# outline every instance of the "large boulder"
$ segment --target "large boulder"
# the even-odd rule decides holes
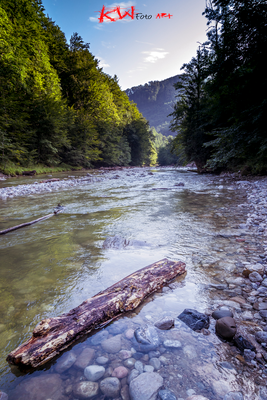
[[[131,381],[129,388],[130,396],[132,400],[156,400],[159,389],[163,386],[163,379],[158,373],[152,372],[147,372],[141,374]]]
[[[194,331],[199,330],[203,328],[208,328],[209,326],[209,317],[206,315],[197,311],[198,310],[189,309],[185,309],[178,317],[178,318]]]

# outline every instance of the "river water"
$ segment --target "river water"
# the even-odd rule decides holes
[[[63,354],[65,358],[71,354],[76,360],[86,348],[91,348],[95,355],[89,364],[99,364],[95,358],[104,356],[107,360],[104,364],[105,374],[96,383],[111,375],[114,368],[127,365],[129,372],[133,369],[134,351],[131,340],[131,331],[146,324],[151,325],[161,317],[169,316],[175,319],[186,307],[203,312],[209,308],[212,302],[220,298],[214,287],[222,283],[235,272],[236,264],[242,254],[242,244],[235,240],[243,232],[237,227],[244,221],[246,210],[236,207],[244,201],[246,194],[230,185],[219,187],[218,178],[174,168],[133,168],[120,171],[96,171],[92,173],[102,178],[97,182],[24,197],[17,197],[0,200],[0,230],[50,214],[59,202],[65,206],[61,214],[31,226],[21,229],[0,237],[0,334],[1,370],[0,389],[9,394],[9,399],[36,400],[73,400],[79,398],[92,398],[96,399],[113,398],[127,400],[128,387],[127,378],[120,378],[121,392],[114,397],[104,397],[100,389],[95,397],[82,397],[77,386],[86,379],[82,371],[74,364],[64,371],[56,366],[62,361],[60,357],[34,372],[24,373],[14,367],[10,367],[5,360],[7,354],[30,337],[35,326],[44,318],[57,316],[77,306],[85,300],[135,271],[161,259],[180,260],[186,263],[187,274],[162,291],[153,295],[133,313],[127,315],[104,328],[104,338],[120,337],[121,342],[119,350],[115,353],[106,352],[92,334]],[[220,341],[214,333],[214,323],[211,323],[210,334],[196,333],[177,321],[174,329],[159,332],[161,339],[179,340],[183,346],[179,349],[168,349],[161,345],[156,354],[144,354],[140,361],[143,366],[155,364],[153,369],[163,378],[165,389],[172,391],[177,399],[184,399],[193,394],[203,395],[210,399],[223,399],[226,393],[233,391],[243,393],[244,399],[257,399],[254,386],[242,373],[243,366],[231,364],[228,359],[230,346]],[[102,247],[105,239],[116,235],[128,239],[144,241],[143,245],[107,249]],[[2,186],[9,186],[41,180],[29,177],[0,182]],[[63,173],[53,176],[65,178],[69,175],[82,176],[82,172]],[[119,352],[120,348],[131,351],[130,361]],[[151,362],[151,358],[157,358],[161,364]]]

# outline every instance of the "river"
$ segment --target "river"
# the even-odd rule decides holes
[[[135,360],[131,340],[131,331],[145,324],[151,325],[161,317],[168,316],[175,318],[186,308],[204,312],[221,299],[226,299],[225,295],[216,289],[216,285],[223,284],[236,273],[236,263],[242,260],[244,243],[235,239],[248,234],[238,227],[246,218],[246,209],[237,206],[247,197],[245,191],[230,184],[221,186],[218,178],[171,167],[167,168],[135,168],[118,171],[93,171],[93,175],[102,179],[73,187],[62,188],[58,190],[0,200],[0,230],[50,214],[58,203],[64,205],[63,212],[49,219],[0,237],[0,334],[1,370],[0,389],[7,393],[10,400],[73,400],[79,398],[103,399],[107,398],[128,399],[128,385],[126,377],[120,378],[120,390],[117,394],[104,396],[99,389],[89,397],[82,397],[78,385],[85,380],[83,371],[74,364],[65,371],[56,368],[62,356],[36,371],[27,374],[9,366],[5,360],[7,354],[30,337],[34,328],[42,319],[59,315],[77,306],[85,300],[133,272],[165,257],[171,260],[180,260],[186,263],[187,274],[162,291],[153,295],[133,313],[127,315],[103,329],[105,339],[120,335],[121,345],[117,353],[104,352],[100,342],[92,340],[97,334],[89,336],[64,354],[65,359],[70,352],[76,360],[87,347],[95,351],[91,364],[103,365],[105,372],[97,383],[110,376],[115,368],[127,365],[128,374],[134,366],[119,350],[124,349],[132,352],[130,360]],[[211,400],[222,399],[229,392],[242,393],[244,399],[258,399],[258,389],[247,375],[244,364],[238,361],[229,344],[221,342],[215,334],[213,321],[208,335],[194,332],[177,320],[174,329],[159,332],[170,340],[179,339],[183,347],[173,350],[161,348],[155,354],[145,355],[139,361],[143,367],[154,364],[154,371],[162,377],[165,389],[173,392],[177,399],[186,399],[194,394],[201,395]],[[144,241],[144,245],[105,249],[103,245],[105,239],[116,235],[128,239]],[[4,187],[40,181],[40,177],[11,178],[0,183]],[[84,176],[87,172],[73,172],[53,175],[62,179],[71,176]],[[103,363],[96,361],[97,357],[106,357]]]

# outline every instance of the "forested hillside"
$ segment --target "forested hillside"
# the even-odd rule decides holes
[[[170,129],[170,125],[171,117],[168,116],[173,112],[173,108],[176,101],[176,97],[177,93],[173,85],[180,81],[180,74],[175,76],[161,81],[152,81],[144,85],[140,85],[126,90],[129,99],[136,103],[139,110],[142,114],[149,122],[150,126],[152,126],[159,132],[165,136],[171,135],[174,136],[174,134]]]
[[[180,94],[179,100],[176,104],[173,114],[172,129],[178,133],[174,141],[177,151],[184,151],[188,161],[196,161],[199,170],[212,170],[219,171],[224,169],[241,170],[242,174],[251,173],[267,173],[267,77],[265,63],[267,56],[267,2],[262,0],[209,0],[204,13],[207,19],[208,27],[207,42],[200,46],[195,57],[187,64],[182,67],[184,74],[176,86]]]
[[[147,122],[135,106],[120,88],[116,76],[112,77],[104,73],[98,65],[98,61],[89,50],[89,46],[77,33],[73,34],[69,44],[60,28],[47,16],[40,0],[1,0],[0,9],[0,169],[7,172],[11,166],[17,170],[39,164],[51,166],[67,165],[88,167],[102,165],[133,165],[152,164],[156,162],[156,156],[152,141],[153,137]]]

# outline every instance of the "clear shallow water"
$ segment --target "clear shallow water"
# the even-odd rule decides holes
[[[105,180],[54,192],[10,199],[0,202],[0,230],[49,214],[60,201],[65,207],[63,213],[39,223],[0,237],[0,331],[1,373],[0,388],[10,394],[19,382],[27,382],[28,376],[20,373],[16,368],[8,366],[5,360],[7,354],[27,339],[38,322],[47,317],[56,316],[68,311],[90,297],[138,269],[164,258],[184,261],[187,266],[187,276],[173,288],[154,295],[133,314],[125,317],[115,323],[122,326],[117,331],[122,333],[131,328],[135,328],[146,322],[151,323],[165,315],[176,317],[186,308],[195,308],[199,311],[205,311],[215,294],[206,288],[205,284],[224,282],[225,277],[233,271],[236,257],[227,255],[239,252],[240,244],[218,237],[219,233],[235,234],[238,223],[243,221],[242,211],[238,214],[231,211],[244,195],[229,188],[219,189],[209,176],[200,176],[195,173],[169,169],[132,169],[103,173]],[[162,364],[165,386],[177,391],[177,398],[186,398],[186,383],[199,394],[209,393],[209,399],[220,398],[203,369],[209,370],[213,366],[210,376],[214,376],[213,381],[227,380],[223,374],[230,375],[228,370],[220,371],[213,367],[220,359],[223,346],[214,335],[206,336],[194,333],[184,326],[178,326],[175,331],[161,333],[179,338],[184,343],[182,351],[176,350],[162,354],[171,360],[167,367]],[[102,249],[105,238],[119,234],[123,238],[147,241],[147,246],[122,249]],[[48,373],[55,373],[53,362],[42,370],[34,372],[30,377],[41,376]],[[89,338],[85,342],[75,345],[74,350],[77,357],[84,347],[92,345]],[[83,374],[71,368],[67,379],[80,379]],[[33,178],[23,178],[23,182],[9,180],[4,182],[5,186],[21,183],[31,183]],[[62,398],[71,400],[75,398],[73,393],[66,394],[66,388],[62,382]],[[118,362],[119,357],[111,356],[109,363]],[[113,324],[105,329],[112,335],[112,328]],[[19,396],[17,391],[14,397],[24,399],[22,392]],[[123,348],[131,347],[131,341],[125,343]],[[179,182],[183,182],[186,186],[174,186]],[[94,349],[101,355],[101,347]],[[55,394],[47,398],[58,399]],[[68,175],[81,175],[81,173],[72,173]],[[195,376],[191,371],[195,365]],[[58,174],[60,178],[67,174]],[[185,351],[186,346],[192,346]]]

